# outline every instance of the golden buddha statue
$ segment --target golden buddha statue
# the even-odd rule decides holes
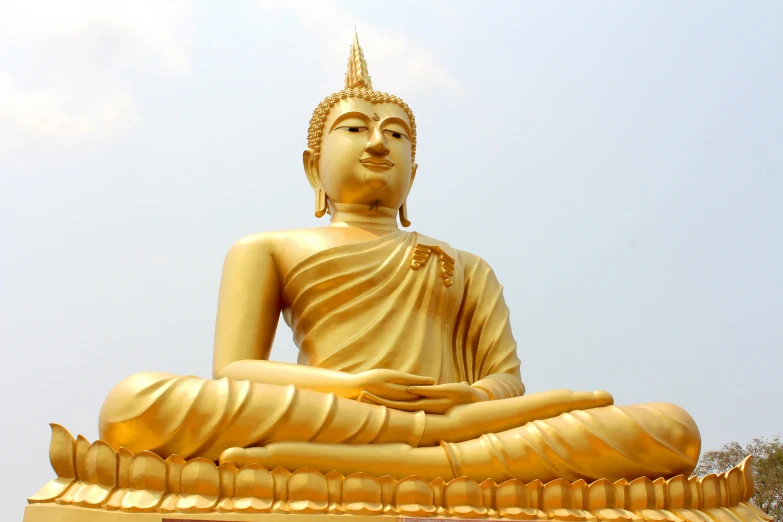
[[[633,477],[667,477],[692,471],[700,453],[700,436],[688,413],[670,403],[615,407],[609,393],[558,391],[526,395],[501,285],[489,265],[479,257],[419,233],[398,230],[397,217],[408,227],[406,200],[415,178],[416,126],[411,108],[396,96],[373,90],[361,47],[354,38],[344,90],[327,97],[314,111],[303,156],[304,170],[315,193],[315,216],[331,215],[329,227],[258,234],[241,239],[227,253],[219,295],[212,380],[155,373],[132,375],[111,391],[100,413],[100,438],[114,448],[248,464],[294,469],[309,465],[322,472],[387,474],[400,478],[414,473],[425,478],[469,476],[477,479],[566,480]],[[297,365],[268,361],[280,312],[292,330],[299,353]]]
[[[690,477],[700,453],[700,435],[692,418],[676,405],[661,403],[616,407],[608,392],[553,391],[526,395],[502,289],[490,266],[481,258],[419,233],[399,230],[398,223],[409,226],[406,201],[416,174],[416,123],[411,109],[399,97],[373,90],[363,53],[355,35],[343,90],[327,97],[313,112],[302,164],[315,196],[315,216],[331,215],[328,227],[258,234],[239,240],[227,253],[219,293],[212,379],[146,372],[128,377],[109,393],[99,415],[100,440],[91,444],[54,424],[49,457],[58,476],[30,499],[25,522],[79,521],[77,510],[93,509],[88,520],[114,522],[139,513],[210,513],[210,520],[234,520],[233,514],[275,513],[483,517],[594,522],[599,520],[761,522],[766,516],[748,501],[754,489],[747,461],[721,476]],[[268,361],[280,313],[291,328],[299,350],[298,365]]]

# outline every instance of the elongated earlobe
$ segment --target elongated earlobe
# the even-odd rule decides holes
[[[319,218],[323,217],[327,212],[326,192],[321,188],[315,189],[315,217]]]
[[[399,214],[400,222],[403,227],[409,227],[412,223],[408,220],[407,213],[407,198],[405,199],[399,209]]]

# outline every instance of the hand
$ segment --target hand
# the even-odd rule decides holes
[[[366,399],[372,397],[384,400],[401,401],[414,401],[422,397],[410,391],[410,387],[427,387],[434,383],[434,379],[389,369],[374,369],[351,375],[351,386],[355,393],[356,400],[363,402],[374,402]]]
[[[408,388],[409,392],[419,397],[415,400],[402,401],[379,397],[371,393],[363,392],[360,397],[361,401],[384,406],[394,409],[413,412],[418,411],[425,411],[426,413],[443,414],[449,411],[453,407],[458,405],[489,400],[490,398],[487,392],[478,388],[473,388],[466,382],[424,386],[412,386]]]

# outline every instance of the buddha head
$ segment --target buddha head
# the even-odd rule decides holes
[[[408,226],[406,200],[415,177],[416,126],[414,117],[408,105],[396,96],[373,90],[363,53],[355,33],[349,59],[344,89],[325,98],[314,111],[308,131],[308,149],[303,152],[304,169],[315,194],[316,201],[315,216],[320,217],[329,211],[330,204],[366,205],[369,210],[381,208],[398,209],[402,226]]]

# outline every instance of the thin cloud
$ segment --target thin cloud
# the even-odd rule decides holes
[[[139,120],[128,76],[134,72],[150,70],[164,74],[180,74],[188,71],[190,1],[158,2],[154,1],[110,2],[95,0],[76,2],[51,0],[44,2],[7,2],[0,5],[0,56],[13,57],[2,61],[7,65],[0,70],[0,128],[25,135],[58,139],[64,139],[99,134],[136,124]],[[36,63],[35,69],[14,65]]]
[[[415,90],[446,90],[453,94],[460,94],[463,89],[456,77],[443,67],[408,34],[374,25],[347,11],[336,1],[318,1],[296,0],[285,2],[259,0],[258,7],[262,23],[283,32],[289,32],[297,35],[296,40],[301,52],[301,38],[312,41],[307,54],[312,57],[316,53],[322,53],[320,59],[329,63],[345,61],[353,35],[353,28],[357,27],[375,89],[401,94]]]
[[[24,134],[51,138],[76,137],[107,131],[118,126],[133,125],[137,120],[135,104],[129,95],[117,94],[92,103],[88,109],[79,112],[69,111],[70,101],[64,92],[53,89],[35,90],[27,90],[19,88],[8,74],[0,73],[0,122],[3,126]]]

